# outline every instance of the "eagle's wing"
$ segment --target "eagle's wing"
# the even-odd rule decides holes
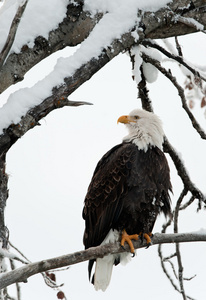
[[[124,143],[116,146],[106,153],[99,162],[94,172],[85,200],[85,205],[83,211],[83,217],[86,223],[84,237],[84,244],[86,248],[99,245],[105,238],[109,231],[118,220],[124,204],[121,200],[122,198],[127,192],[128,187],[127,180],[132,164],[135,159],[136,151],[132,144],[124,144]]]

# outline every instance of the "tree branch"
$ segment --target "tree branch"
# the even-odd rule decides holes
[[[90,33],[95,26],[103,16],[103,14],[97,14],[93,16],[88,12],[84,10],[83,1],[76,0],[77,5],[69,4],[67,8],[67,17],[59,24],[58,28],[50,32],[48,40],[40,36],[35,39],[33,48],[30,48],[26,45],[22,45],[21,53],[13,53],[9,55],[0,73],[0,80],[1,84],[0,89],[0,93],[2,92],[11,85],[23,79],[26,72],[43,59],[56,51],[64,48],[67,46],[75,46],[81,43]],[[183,18],[192,18],[203,25],[206,29],[206,5],[204,0],[197,0],[192,1],[193,5],[188,5],[188,0],[174,0],[163,8],[155,12],[147,12],[143,14],[140,10],[137,14],[138,18],[141,17],[141,25],[144,30],[145,39],[146,38],[156,39],[188,34],[199,31],[198,29],[184,24],[175,19],[175,16],[180,15],[185,17]]]
[[[206,81],[206,78],[200,75],[199,71],[196,70],[189,65],[184,61],[182,56],[179,55],[179,56],[173,54],[169,52],[165,49],[159,45],[154,41],[146,39],[141,43],[145,46],[148,46],[154,48],[158,50],[162,53],[169,58],[174,60],[178,62],[178,63],[182,65],[186,68],[196,77],[198,77],[204,81]],[[179,47],[178,49],[180,49],[180,44]],[[177,42],[177,39],[176,40]]]
[[[44,272],[52,269],[59,268],[83,262],[89,260],[104,256],[111,253],[112,254],[121,253],[125,251],[118,242],[114,244],[107,244],[107,245],[90,248],[86,250],[76,252],[71,254],[60,256],[58,257],[29,264],[12,271],[0,275],[0,289],[4,288],[14,283],[19,282],[27,282],[28,278],[38,273]],[[152,245],[171,243],[197,242],[203,241],[206,242],[206,232],[203,231],[201,232],[170,234],[163,234],[157,233],[153,235],[152,241]],[[143,248],[147,246],[146,241],[134,241],[134,245],[135,249]],[[126,251],[130,251],[128,245],[125,246]]]
[[[78,5],[70,4],[67,7],[66,16],[58,26],[59,27],[51,31],[48,35],[48,40],[41,36],[36,37],[34,41],[34,45],[32,49],[26,45],[22,45],[21,52],[19,53],[11,53],[7,58],[5,63],[0,71],[0,94],[11,85],[16,83],[24,79],[24,75],[35,65],[45,58],[49,56],[55,52],[64,48],[68,46],[75,46],[79,44],[84,41],[101,18],[103,14],[97,14],[92,17],[90,13],[83,10],[83,5],[82,1],[74,1],[79,2]]]
[[[191,180],[182,160],[178,154],[172,146],[168,140],[166,136],[165,135],[163,147],[164,151],[164,152],[168,153],[173,161],[173,162],[180,177],[186,189],[191,192],[192,196],[192,197],[188,203],[187,203],[182,207],[179,209],[183,209],[190,205],[194,200],[194,199],[198,199],[199,200],[198,209],[201,209],[201,205],[203,201],[206,205],[206,199],[202,192],[197,188]],[[146,110],[153,112],[152,104],[150,98],[149,100],[148,91],[146,86],[146,82],[144,74],[141,66],[140,70],[141,74],[141,80],[138,85],[138,91],[139,91],[138,95],[141,100],[142,104],[142,107]],[[135,58],[130,58],[133,59]]]
[[[180,247],[179,243],[176,243],[176,254],[178,265],[178,278],[180,286],[180,291],[184,300],[188,299],[187,298],[185,292],[184,286],[183,271],[183,266],[181,256]],[[179,210],[182,202],[187,193],[187,192],[186,188],[184,188],[176,204],[176,206],[174,212],[174,233],[178,233],[178,224]]]
[[[202,192],[199,190],[191,180],[189,175],[185,167],[183,162],[178,154],[172,146],[166,137],[165,138],[163,146],[165,152],[169,154],[173,161],[177,171],[184,185],[184,187],[190,191],[194,198],[199,200],[198,209],[201,209],[201,205],[203,201],[206,205],[206,199]]]
[[[199,124],[190,110],[186,102],[186,100],[183,88],[179,85],[176,79],[171,73],[171,71],[167,71],[164,67],[161,66],[160,62],[155,59],[154,59],[142,52],[142,56],[143,60],[147,63],[151,63],[153,65],[164,75],[171,81],[176,88],[180,97],[182,102],[182,106],[190,119],[193,126],[199,134],[202,139],[206,139],[206,134]]]
[[[0,69],[1,69],[9,52],[14,41],[18,26],[20,22],[20,21],[25,9],[28,2],[28,0],[26,0],[24,4],[19,6],[17,11],[12,22],[8,36],[4,46],[1,52],[0,57]]]
[[[93,58],[89,61],[76,70],[73,75],[68,77],[64,78],[64,83],[58,86],[53,88],[52,93],[49,97],[42,101],[42,103],[32,108],[23,116],[18,124],[13,124],[4,130],[4,133],[0,137],[0,153],[4,153],[21,137],[29,130],[35,126],[39,125],[39,121],[48,114],[55,109],[64,107],[65,106],[77,106],[85,104],[92,104],[90,103],[86,103],[82,101],[78,102],[71,101],[66,98],[85,82],[88,80],[99,70],[107,63],[117,55],[125,49],[129,48],[134,42],[134,38],[131,33],[128,34],[123,34],[121,39],[116,40],[112,43],[111,48],[103,49],[101,55],[97,59]]]

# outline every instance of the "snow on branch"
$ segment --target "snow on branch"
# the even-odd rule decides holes
[[[1,80],[0,92],[4,91],[7,87],[23,79],[25,73],[32,67],[43,59],[56,51],[68,46],[74,46],[83,42],[92,32],[94,28],[98,26],[101,28],[101,22],[104,18],[108,19],[109,15],[108,11],[104,15],[104,10],[98,12],[94,7],[92,13],[88,11],[89,7],[85,6],[83,1],[70,1],[68,7],[61,7],[60,13],[52,16],[52,22],[50,22],[52,6],[44,10],[47,15],[44,14],[42,21],[45,24],[39,28],[40,22],[36,23],[39,18],[35,17],[35,12],[39,11],[39,6],[42,7],[42,1],[32,1],[28,6],[25,13],[28,20],[32,19],[31,26],[32,32],[29,33],[25,22],[17,33],[22,38],[17,38],[18,44],[14,53],[10,53],[0,73],[0,82]],[[158,39],[187,34],[193,32],[197,32],[200,28],[197,26],[190,27],[178,21],[175,17],[180,16],[187,18],[191,18],[195,20],[205,28],[206,27],[205,14],[205,0],[192,1],[189,6],[187,0],[172,1],[153,1],[152,6],[146,7],[144,2],[141,3],[133,1],[122,3],[126,6],[122,10],[118,7],[117,12],[111,11],[112,22],[117,16],[120,25],[114,27],[122,29],[122,23],[134,21],[138,22],[140,17],[143,31],[146,38]],[[15,74],[12,72],[14,64],[16,67]],[[99,37],[103,37],[106,31],[105,29],[103,34],[99,34]],[[22,34],[22,30],[26,30],[26,34]],[[62,19],[56,18],[60,15]],[[118,32],[117,38],[121,36]],[[92,3],[97,6],[94,0]],[[29,36],[29,43],[26,42]],[[102,5],[98,0],[98,5]],[[111,7],[115,4],[112,2]],[[48,5],[46,2],[44,5]],[[48,18],[49,22],[46,21]],[[165,5],[168,2],[169,4]]]
[[[14,270],[5,273],[0,276],[0,290],[14,283],[19,282],[27,282],[28,278],[36,274],[44,272],[49,270],[63,267],[83,262],[89,260],[104,256],[111,253],[111,254],[120,253],[125,251],[129,251],[129,247],[126,245],[124,250],[118,242],[114,244],[110,244],[99,246],[76,252],[71,254],[65,255],[50,259],[44,260],[38,262],[32,263]],[[186,233],[168,234],[164,234],[156,233],[152,238],[152,245],[172,243],[201,242],[203,241],[206,242],[206,230],[203,229],[197,232]],[[139,240],[140,241],[134,241],[134,245],[135,249],[144,248],[148,245],[146,243],[144,240],[143,242]]]
[[[84,58],[85,62],[80,59],[81,56],[81,52],[76,54],[76,60],[75,57],[68,60],[61,59],[59,63],[56,67],[58,71],[51,74],[46,78],[39,82],[31,88],[22,89],[11,95],[8,102],[0,109],[0,129],[3,133],[0,137],[0,151],[6,151],[21,137],[30,129],[39,124],[39,121],[53,110],[59,108],[66,106],[77,106],[85,104],[90,104],[83,101],[75,102],[69,100],[66,98],[85,82],[91,78],[94,74],[113,58],[126,48],[131,46],[134,42],[134,38],[131,33],[122,35],[121,39],[116,40],[112,43],[111,48],[102,49],[100,55],[95,58],[92,55],[88,60]],[[70,65],[70,73],[68,68],[66,67]],[[55,81],[56,86],[52,87]]]

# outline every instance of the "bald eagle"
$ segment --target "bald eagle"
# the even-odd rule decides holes
[[[139,236],[146,238],[148,245],[151,241],[150,236],[157,217],[159,213],[163,212],[165,216],[171,215],[171,208],[169,191],[172,191],[169,167],[165,156],[162,149],[164,134],[161,121],[155,114],[139,109],[135,109],[129,115],[121,116],[118,120],[118,122],[125,124],[128,129],[129,133],[123,140],[121,144],[117,145],[107,152],[98,163],[95,170],[85,198],[83,213],[83,218],[85,221],[85,229],[83,241],[86,249],[111,242],[120,241],[123,247],[126,241],[129,245],[132,253],[134,253],[134,248],[131,239],[138,239]],[[96,259],[95,271],[92,280],[96,290],[100,289],[105,291],[109,284],[113,266],[125,260],[129,253],[123,253],[116,255],[109,254],[103,258]],[[95,260],[90,260],[88,268],[89,278],[91,277],[92,268]]]

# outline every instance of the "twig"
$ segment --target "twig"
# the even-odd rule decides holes
[[[14,283],[16,284],[16,290],[17,296],[17,300],[21,300],[21,288],[19,283],[18,282]],[[10,261],[11,269],[14,270],[16,269],[14,262],[11,258]]]
[[[184,300],[188,299],[187,298],[186,294],[185,294],[183,278],[183,266],[181,256],[180,248],[179,243],[176,243],[176,253],[178,265],[178,278],[180,286],[180,291]],[[178,223],[179,209],[182,202],[188,191],[184,188],[176,204],[176,205],[174,213],[174,232],[177,233],[178,231]]]
[[[22,252],[9,241],[9,245],[19,253],[29,264],[31,262]]]
[[[178,278],[178,276],[177,276],[174,264],[169,260],[167,260],[163,259],[164,263],[165,261],[169,263],[172,269],[174,275],[177,280]],[[179,291],[181,294],[180,290]]]
[[[191,180],[187,171],[182,160],[178,154],[172,146],[166,137],[165,136],[163,147],[165,152],[169,153],[169,154],[173,161],[175,165],[177,171],[186,189],[187,189],[190,191],[194,198],[199,200],[198,206],[198,210],[202,208],[201,207],[202,202],[206,203],[206,201],[205,197],[201,191],[197,188]]]
[[[181,58],[183,56],[182,49],[179,43],[177,36],[175,36],[176,50],[177,48],[178,54]]]
[[[180,195],[175,207],[174,214],[174,233],[178,233],[178,221],[179,213],[179,209],[184,198],[187,194],[188,190],[185,188],[184,188]]]
[[[206,139],[206,134],[203,129],[202,129],[187,105],[186,100],[183,89],[178,83],[176,79],[171,73],[171,71],[167,71],[164,67],[162,67],[159,61],[155,59],[154,59],[142,52],[142,57],[145,62],[150,63],[153,65],[164,75],[171,81],[178,91],[180,97],[182,102],[182,106],[190,119],[193,126],[199,134],[200,135],[202,139]]]
[[[0,70],[3,65],[8,54],[13,44],[17,30],[17,29],[19,25],[20,21],[25,9],[28,2],[28,0],[26,0],[23,5],[21,5],[19,6],[15,15],[12,22],[7,39],[3,48],[0,55]]]
[[[172,278],[169,274],[165,266],[164,258],[162,252],[162,247],[161,243],[158,247],[158,254],[160,258],[160,261],[162,269],[168,279],[173,287],[174,287],[174,289],[180,293],[180,291],[178,287],[175,283]]]
[[[200,73],[189,65],[184,61],[182,56],[180,56],[181,51],[178,56],[167,51],[167,50],[156,43],[155,42],[148,39],[146,39],[141,43],[145,46],[148,46],[154,48],[158,50],[162,53],[169,58],[174,60],[178,62],[180,64],[187,68],[195,77],[198,77],[204,81],[206,81],[206,78],[200,75]],[[180,48],[178,47],[179,50],[177,51],[180,51]]]
[[[176,257],[176,253],[174,253],[169,256],[164,258],[163,261],[167,261],[174,257]]]
[[[196,198],[193,196],[192,196],[189,201],[184,204],[185,205],[180,206],[179,210],[184,210],[185,209],[193,203]]]
[[[51,288],[55,288],[55,289],[63,286],[64,284],[57,285],[57,283],[49,276],[48,272],[42,272],[41,275],[43,276],[45,284]]]

